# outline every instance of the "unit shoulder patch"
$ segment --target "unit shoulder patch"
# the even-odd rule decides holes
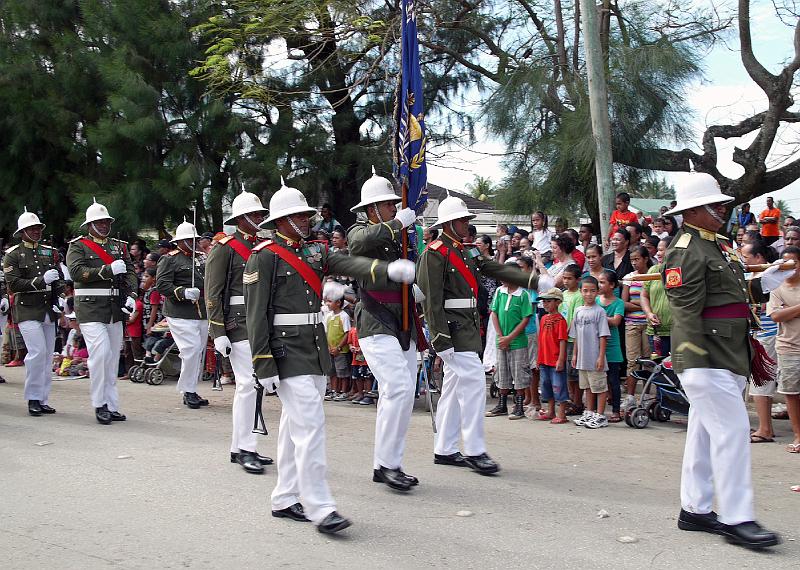
[[[680,267],[666,269],[665,274],[665,284],[666,288],[673,288],[678,287],[682,285],[682,271]]]
[[[690,243],[692,238],[692,234],[684,233],[677,241],[674,247],[677,248],[686,249]]]

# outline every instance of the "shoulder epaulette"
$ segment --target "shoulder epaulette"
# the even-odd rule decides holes
[[[78,236],[67,242],[70,243],[74,243],[78,241],[86,238],[86,236]]]
[[[232,235],[226,235],[226,236],[218,240],[218,243],[221,244],[225,244],[232,240],[234,236]]]
[[[171,251],[166,254],[168,256],[174,256],[179,254],[180,253],[181,253],[179,249],[176,249]]]
[[[265,247],[274,243],[271,239],[266,239],[252,248],[251,252],[256,253],[260,251],[265,248]]]
[[[676,248],[686,249],[688,246],[692,238],[692,235],[688,233],[684,233],[677,241],[674,246]]]
[[[434,251],[438,251],[444,245],[442,241],[437,239],[430,243],[428,247]]]
[[[10,253],[19,248],[20,244],[17,244],[13,246],[6,250],[6,254]]]

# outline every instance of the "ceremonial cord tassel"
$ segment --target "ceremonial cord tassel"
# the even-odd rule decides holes
[[[254,424],[252,432],[253,433],[264,435],[268,435],[268,433],[262,410],[262,403],[264,390],[264,386],[259,381],[255,374],[253,376],[255,384],[256,395],[257,393],[254,420]]]

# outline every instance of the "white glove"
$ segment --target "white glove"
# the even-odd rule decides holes
[[[401,259],[389,263],[387,270],[388,277],[391,281],[409,284],[413,283],[415,276],[415,267],[414,263],[408,260]]]
[[[230,340],[227,336],[221,336],[214,339],[214,349],[225,357],[229,356],[232,350],[232,346]]]
[[[259,382],[264,388],[268,393],[272,393],[276,392],[280,384],[280,379],[277,375],[275,376],[258,380]]]
[[[335,301],[343,298],[346,290],[346,286],[340,283],[333,281],[329,281],[325,283],[323,291],[323,299],[328,300]]]
[[[55,305],[51,305],[51,310],[56,314],[62,314],[63,312],[62,308],[57,304],[53,304]]]
[[[9,303],[7,298],[3,297],[0,301],[0,314],[4,315],[8,313],[9,309]]]
[[[127,272],[127,267],[125,261],[119,259],[113,261],[110,265],[111,270],[113,275],[123,274]]]
[[[453,347],[444,350],[437,353],[439,357],[441,357],[444,362],[449,362],[453,359],[455,355],[455,351]]]
[[[789,277],[796,271],[796,269],[780,270],[779,267],[786,260],[777,260],[773,265],[761,274],[761,288],[764,293],[771,292],[777,288]]]
[[[410,226],[416,220],[417,216],[415,211],[410,208],[405,208],[396,212],[395,219],[401,222],[403,228]]]
[[[412,290],[415,303],[422,303],[426,298],[424,294],[416,283],[412,285]]]
[[[198,301],[200,297],[200,288],[186,288],[184,294],[186,300],[194,301]]]
[[[136,308],[135,301],[132,297],[127,297],[125,303],[125,308],[128,312],[128,314],[130,314],[134,312]]]
[[[59,279],[59,272],[55,269],[49,269],[42,276],[44,281],[46,285],[49,285],[55,281]]]

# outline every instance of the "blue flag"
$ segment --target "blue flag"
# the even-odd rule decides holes
[[[419,212],[427,200],[426,131],[424,121],[423,94],[417,35],[415,0],[402,0],[401,43],[402,65],[396,95],[396,129],[394,155],[397,177],[401,184],[407,184],[408,206]]]

